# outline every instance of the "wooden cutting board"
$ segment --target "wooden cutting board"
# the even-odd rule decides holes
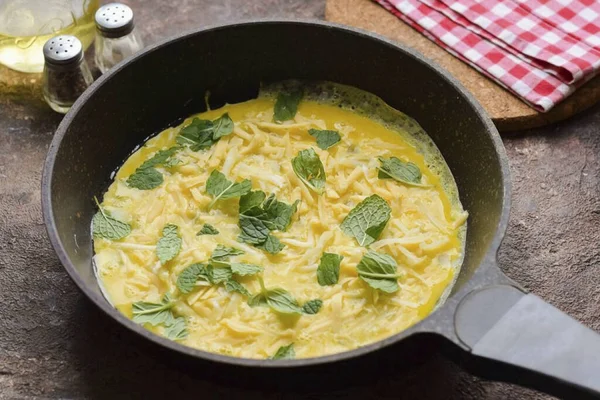
[[[326,20],[368,30],[385,36],[420,52],[440,65],[457,78],[478,100],[487,111],[500,131],[514,131],[541,126],[565,119],[591,106],[600,100],[600,76],[595,78],[580,88],[572,95],[547,113],[540,113],[527,105],[502,87],[451,55],[377,4],[370,0],[327,0],[326,7]]]

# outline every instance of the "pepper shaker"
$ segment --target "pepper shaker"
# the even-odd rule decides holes
[[[99,8],[95,15],[96,28],[95,51],[95,62],[99,69],[103,73],[127,57],[142,49],[143,45],[142,41],[134,26],[133,10],[126,5],[119,3],[109,3]]]
[[[93,81],[93,77],[87,64],[83,56],[83,47],[81,41],[74,36],[68,35],[59,35],[48,40],[43,47],[43,53],[45,61],[42,80],[43,88],[43,96],[52,109],[60,113],[66,113],[77,99]]]

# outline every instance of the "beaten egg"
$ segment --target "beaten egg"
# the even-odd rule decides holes
[[[447,295],[462,263],[467,215],[460,203],[454,181],[432,141],[419,146],[424,139],[355,108],[309,96],[293,99],[293,95],[267,93],[254,100],[224,106],[187,118],[181,125],[166,129],[147,141],[124,162],[99,204],[100,210],[94,219],[95,270],[106,298],[121,312],[156,333],[201,350],[244,358],[269,358],[314,357],[351,350],[396,334],[425,318]],[[279,209],[283,224],[269,221],[249,229],[245,222],[265,218],[269,195]],[[385,174],[384,162],[395,158],[410,176],[403,180]],[[212,138],[201,146],[188,138],[210,130]],[[253,212],[242,210],[252,195],[262,192]],[[301,154],[322,165],[320,170],[311,164],[293,165]],[[380,205],[360,215],[362,204],[376,198]],[[376,253],[376,270],[364,272]],[[262,235],[266,225],[270,243],[251,235]],[[378,217],[377,227],[363,227]],[[387,217],[377,214],[389,209]]]

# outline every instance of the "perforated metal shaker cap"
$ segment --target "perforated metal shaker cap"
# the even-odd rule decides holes
[[[68,35],[59,35],[48,40],[43,47],[43,52],[45,60],[48,63],[58,65],[64,65],[72,63],[79,63],[83,57],[83,49],[82,44],[79,39],[74,36]]]
[[[95,15],[96,26],[100,34],[105,37],[112,38],[116,38],[124,36],[130,33],[133,29],[134,25],[133,16],[133,12],[131,8],[124,4],[118,3],[109,3],[99,8]]]

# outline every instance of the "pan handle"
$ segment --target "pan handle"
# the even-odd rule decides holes
[[[536,296],[509,285],[497,285],[475,290],[464,297],[458,305],[455,314],[455,330],[461,345],[468,349],[468,357],[462,360],[470,371],[485,378],[516,383],[564,398],[600,398],[600,335]]]

